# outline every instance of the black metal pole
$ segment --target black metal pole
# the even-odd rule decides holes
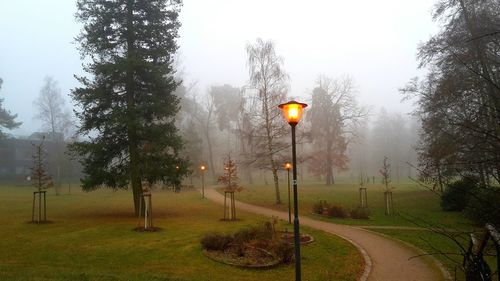
[[[202,171],[202,198],[206,198],[204,196],[204,185],[205,187],[204,178],[204,171]]]
[[[290,225],[291,223],[291,205],[290,188],[290,169],[287,169],[288,188],[288,221]]]
[[[295,258],[295,269],[296,281],[301,281],[301,266],[300,243],[299,225],[298,210],[297,177],[296,149],[295,132],[295,128],[296,124],[291,124],[292,134],[292,157],[293,179],[294,206],[294,236]]]

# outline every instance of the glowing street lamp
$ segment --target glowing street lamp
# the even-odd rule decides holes
[[[294,204],[294,237],[295,259],[295,275],[296,273],[295,281],[301,281],[301,264],[300,247],[299,220],[298,216],[297,183],[296,145],[295,128],[299,122],[302,116],[302,112],[305,107],[307,107],[307,104],[294,101],[290,101],[279,105],[279,107],[282,111],[286,120],[291,126],[292,138],[292,154],[293,182]]]
[[[287,171],[287,175],[288,193],[288,221],[290,225],[291,223],[291,215],[290,192],[290,171],[292,167],[292,164],[288,162],[284,164],[284,166]]]
[[[202,180],[202,198],[206,198],[204,196],[204,188],[205,184],[204,179],[204,174],[207,168],[205,165],[201,165],[200,168]]]

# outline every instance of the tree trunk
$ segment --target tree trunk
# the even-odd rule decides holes
[[[205,131],[205,135],[207,143],[209,155],[209,159],[210,167],[209,169],[211,174],[212,180],[216,185],[217,181],[215,173],[215,168],[213,158],[213,153],[212,144],[209,131],[210,128],[209,127],[208,120],[206,126]]]
[[[126,73],[126,86],[125,84],[127,99],[127,131],[129,142],[129,152],[130,158],[129,171],[131,184],[133,195],[135,215],[139,215],[139,211],[140,206],[145,206],[144,202],[140,203],[142,191],[141,182],[141,177],[139,167],[139,163],[138,138],[136,133],[135,122],[136,122],[135,118],[134,77],[134,67],[132,64],[135,50],[134,46],[135,38],[133,30],[133,0],[127,0],[127,56],[128,62]]]
[[[271,168],[273,175],[274,184],[275,188],[276,200],[275,199],[276,204],[281,204],[279,189],[278,167],[274,159],[273,143],[272,126],[267,96],[267,89],[264,90],[265,96],[263,100],[263,105],[265,121],[266,137],[268,153],[269,160]]]
[[[333,169],[332,149],[332,143],[330,139],[330,138],[327,139],[326,159],[326,185],[329,186],[334,184]]]
[[[437,167],[438,179],[438,183],[440,192],[443,192],[443,183],[441,174],[440,165],[439,161],[437,161],[437,165],[436,169]]]

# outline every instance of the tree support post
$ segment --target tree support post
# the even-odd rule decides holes
[[[140,196],[139,207],[138,226],[140,227],[142,219],[143,215],[144,217],[144,228],[145,230],[149,229],[153,227],[152,203],[151,193],[142,193]],[[144,202],[144,208],[142,208],[142,202]]]
[[[38,223],[46,221],[46,191],[34,191],[33,194],[32,216],[32,222],[35,222],[35,206],[38,206],[37,218],[36,222]],[[42,217],[42,210],[43,212],[43,220]],[[43,196],[43,202],[42,199],[42,194]]]
[[[359,202],[360,208],[367,208],[367,189],[365,188],[359,188]]]
[[[236,220],[235,203],[234,191],[224,191],[224,219],[222,220],[232,220],[230,221]],[[227,204],[227,200],[229,196],[229,207]]]
[[[393,199],[392,192],[390,191],[385,191],[384,194],[385,210],[385,214],[388,215],[392,215],[394,212],[393,203]]]

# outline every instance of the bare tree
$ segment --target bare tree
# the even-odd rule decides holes
[[[394,188],[389,186],[391,182],[391,166],[389,162],[387,157],[384,157],[382,168],[379,171],[382,177],[382,182],[385,188],[384,195],[385,213],[386,215],[390,215],[393,213],[393,209],[392,190]]]
[[[58,194],[61,181],[61,167],[63,159],[63,154],[66,147],[64,141],[65,137],[67,137],[73,125],[70,112],[66,106],[57,82],[52,77],[48,76],[44,78],[44,84],[41,89],[38,98],[34,101],[34,105],[37,107],[38,111],[35,117],[41,121],[45,130],[50,133],[50,141],[54,148],[53,150],[55,154],[51,162],[55,168],[56,180],[55,190],[57,195]]]
[[[68,135],[69,131],[73,125],[70,112],[66,107],[66,105],[57,82],[52,77],[48,76],[44,80],[44,84],[40,90],[38,98],[34,101],[34,105],[37,107],[38,111],[35,117],[43,122],[44,129],[51,133],[51,138],[54,142],[58,138],[62,137],[63,138]],[[56,136],[60,133],[59,137]]]
[[[311,124],[311,136],[315,148],[312,154],[313,163],[309,168],[317,175],[326,175],[326,185],[334,184],[334,179],[333,172],[334,168],[342,170],[347,168],[348,160],[346,153],[349,140],[353,135],[355,125],[363,118],[367,115],[367,110],[363,108],[358,107],[355,98],[353,80],[349,77],[345,77],[338,79],[334,79],[324,76],[320,76],[317,81],[317,85],[312,94],[312,105],[307,114],[307,119]]]
[[[283,69],[283,61],[282,57],[278,56],[275,51],[274,43],[270,41],[264,41],[258,38],[254,44],[247,44],[246,50],[248,58],[247,65],[249,72],[250,87],[256,90],[256,94],[254,98],[255,105],[260,109],[254,112],[254,118],[256,126],[253,136],[254,141],[258,150],[255,154],[255,159],[262,158],[267,159],[267,164],[263,167],[272,171],[276,195],[276,204],[281,204],[279,189],[278,170],[280,166],[276,159],[278,154],[288,146],[279,140],[287,132],[286,128],[287,124],[283,120],[280,112],[277,106],[284,101],[286,97],[288,76]]]

